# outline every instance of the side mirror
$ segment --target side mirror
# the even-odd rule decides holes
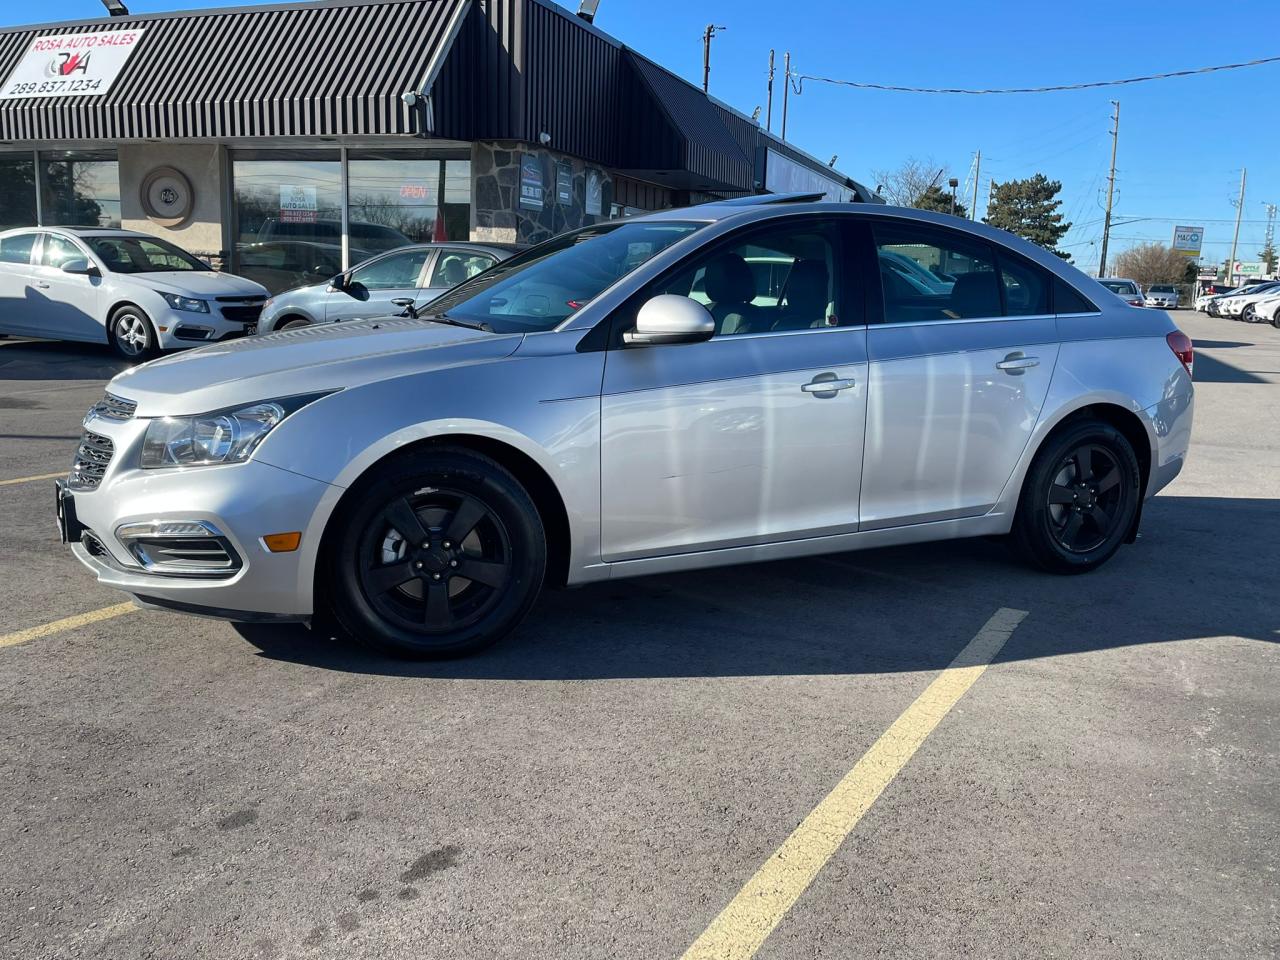
[[[415,305],[415,299],[407,297],[405,298],[396,298],[392,299],[391,303],[396,306],[402,308],[403,312],[401,315],[413,319],[418,319],[418,314]]]
[[[345,291],[347,284],[347,276],[343,273],[339,273],[331,278],[329,282],[329,290],[338,292]]]
[[[671,294],[663,294],[648,300],[638,311],[635,329],[623,333],[624,342],[630,345],[696,343],[710,339],[715,333],[715,320],[703,305],[687,297]]]
[[[83,275],[87,276],[98,275],[99,271],[87,258],[81,257],[75,257],[62,262],[61,269],[64,273],[76,275]]]

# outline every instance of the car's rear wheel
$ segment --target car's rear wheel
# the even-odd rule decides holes
[[[1026,559],[1048,571],[1071,574],[1094,570],[1115,554],[1134,522],[1141,495],[1141,473],[1135,452],[1125,436],[1108,424],[1090,419],[1074,424],[1048,440],[1036,456],[1026,478],[1012,532],[1013,543]]]
[[[120,357],[130,362],[139,362],[149,359],[158,352],[158,341],[154,326],[146,313],[136,306],[126,304],[112,313],[109,323],[109,338],[112,349]]]
[[[334,614],[349,633],[360,642],[394,656],[418,659],[442,658],[472,653],[493,644],[511,632],[529,611],[540,591],[546,567],[545,533],[534,503],[516,477],[492,459],[464,449],[440,447],[407,454],[378,467],[340,517],[327,558]]]

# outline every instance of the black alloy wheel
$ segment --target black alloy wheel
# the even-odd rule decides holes
[[[1114,453],[1106,447],[1093,443],[1083,443],[1060,460],[1059,469],[1048,489],[1046,500],[1050,529],[1053,537],[1062,548],[1073,553],[1086,553],[1105,543],[1114,531],[1124,491],[1122,484],[1123,472]]]
[[[1044,443],[1028,470],[1012,531],[1012,541],[1021,554],[1039,567],[1058,573],[1080,573],[1095,569],[1111,557],[1127,537],[1135,521],[1141,497],[1141,473],[1134,450],[1124,435],[1108,424],[1084,418],[1062,427]]]
[[[327,553],[333,612],[349,633],[363,643],[396,656],[423,659],[456,656],[480,650],[507,635],[523,619],[540,591],[546,564],[545,536],[537,509],[518,479],[494,460],[468,450],[440,447],[411,452],[379,465],[347,498],[351,504],[337,517]]]

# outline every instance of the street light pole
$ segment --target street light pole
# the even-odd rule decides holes
[[[785,143],[786,135],[791,69],[790,65],[791,59],[791,55],[789,51],[784,54],[784,86],[782,116],[781,137]]]
[[[953,217],[956,213],[957,205],[957,190],[959,183],[958,178],[953,177],[948,180],[951,191],[951,208],[950,212]]]
[[[766,131],[771,132],[772,103],[773,97],[773,90],[775,70],[775,50],[771,48],[769,52],[769,67],[768,72],[766,126]]]

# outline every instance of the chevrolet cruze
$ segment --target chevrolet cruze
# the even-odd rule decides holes
[[[102,228],[56,227],[21,229],[0,233],[0,332],[41,338],[107,344],[126,361],[141,361],[162,350],[190,347],[252,332],[268,294],[257,282],[219,271],[167,241],[132,231]]]
[[[1002,535],[1030,562],[1058,574],[1093,571],[1136,535],[1144,502],[1178,475],[1187,453],[1193,408],[1192,345],[1162,311],[1132,308],[1049,252],[986,226],[915,210],[768,196],[671,211],[571,231],[496,265],[412,315],[291,330],[167,357],[118,375],[88,417],[69,477],[58,485],[58,522],[75,555],[103,581],[147,605],[238,620],[306,620],[327,609],[357,638],[383,651],[412,658],[456,655],[484,647],[514,630],[546,583],[566,584],[949,538]]]

